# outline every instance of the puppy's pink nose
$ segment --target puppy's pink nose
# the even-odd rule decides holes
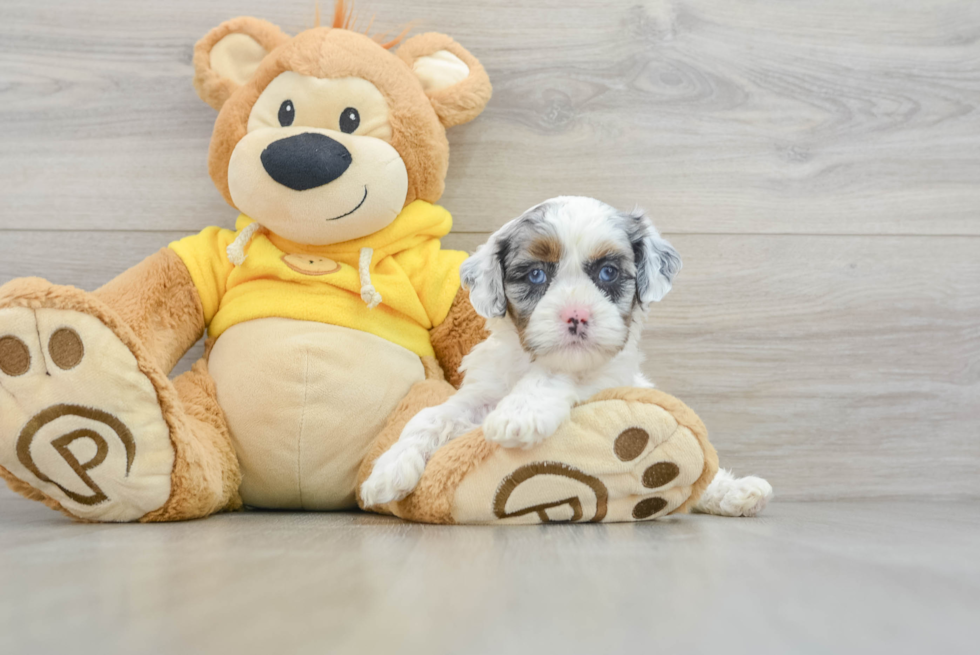
[[[580,326],[585,327],[588,323],[591,317],[591,313],[589,309],[581,306],[573,306],[564,308],[560,314],[561,320],[567,324],[570,332],[575,335]]]
[[[572,306],[564,308],[560,314],[561,320],[567,323],[571,323],[574,321],[583,322],[587,323],[591,317],[591,313],[588,308],[580,306]]]

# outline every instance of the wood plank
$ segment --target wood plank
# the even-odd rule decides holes
[[[770,478],[780,496],[799,499],[918,495],[980,496],[980,263],[978,238],[668,235],[686,260],[673,292],[654,309],[645,342],[647,371],[662,389],[684,400],[703,416],[725,465]],[[40,275],[91,290],[181,233],[90,233],[10,232],[0,234],[0,284],[17,275]],[[487,235],[465,234],[449,236],[446,246],[472,251]],[[182,361],[181,371],[200,356],[199,348]]]
[[[801,499],[946,494],[980,497],[980,260],[977,256],[980,240],[968,239],[900,237],[678,236],[672,240],[686,261],[671,295],[654,307],[645,342],[647,372],[661,388],[683,399],[702,416],[726,467],[767,477],[782,496]]]
[[[757,520],[688,516],[635,525],[551,525],[538,528],[422,526],[364,514],[256,512],[230,514],[192,522],[147,526],[78,525],[44,507],[0,490],[0,625],[6,650],[13,653],[234,653],[244,655],[278,653],[508,654],[513,655],[668,652],[755,655],[774,653],[971,653],[978,638],[980,517],[976,502],[921,502],[775,503]],[[49,629],[52,615],[71,629]]]
[[[724,0],[653,0],[640,4],[576,0],[557,4],[551,1],[509,2],[434,0],[411,6],[391,0],[372,0],[362,10],[377,13],[383,26],[420,18],[419,30],[449,31],[483,59],[495,84],[495,98],[478,122],[452,130],[453,162],[444,200],[462,231],[483,232],[546,197],[563,193],[594,195],[619,205],[639,203],[655,213],[670,233],[980,234],[980,3],[970,0],[911,1],[833,0],[818,3],[728,2]],[[195,230],[233,216],[206,176],[206,154],[214,113],[197,99],[190,85],[192,43],[221,20],[244,13],[264,16],[293,31],[313,25],[309,5],[271,5],[265,0],[176,1],[133,5],[117,1],[94,6],[67,0],[6,0],[0,8],[0,120],[6,126],[0,164],[0,228],[53,229]]]

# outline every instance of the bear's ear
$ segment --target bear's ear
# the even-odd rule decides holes
[[[447,128],[470,121],[480,114],[490,99],[492,90],[488,75],[478,60],[450,37],[439,33],[427,33],[410,38],[398,48],[397,55],[408,64],[419,79],[442,124]]]
[[[252,17],[240,17],[225,22],[213,29],[195,45],[193,62],[195,71],[194,86],[202,100],[218,111],[231,94],[250,79],[261,62],[267,54],[290,38],[272,23]]]

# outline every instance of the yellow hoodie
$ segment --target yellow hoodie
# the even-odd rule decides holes
[[[444,208],[420,200],[407,205],[389,227],[363,238],[326,246],[299,245],[266,232],[258,232],[245,248],[246,260],[237,267],[228,260],[227,248],[253,220],[240,214],[235,231],[213,227],[169,245],[181,258],[188,269],[202,301],[209,336],[215,338],[234,325],[257,318],[278,317],[326,323],[360,330],[382,337],[425,357],[434,355],[428,331],[445,320],[460,285],[458,267],[467,257],[466,253],[441,249],[440,239],[450,231],[453,219]],[[362,281],[358,266],[362,248],[374,249],[370,264],[370,281],[384,300],[373,310],[361,299]]]

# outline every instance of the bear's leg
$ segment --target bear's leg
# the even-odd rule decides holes
[[[426,367],[426,380],[416,383],[389,417],[382,431],[373,443],[360,467],[356,481],[356,496],[358,504],[362,509],[380,513],[401,515],[397,509],[399,503],[395,502],[369,507],[365,507],[361,494],[362,486],[373,470],[376,462],[383,455],[397,442],[408,421],[423,409],[441,404],[455,393],[456,389],[442,378],[442,369],[432,360],[427,361],[424,357],[423,362]]]
[[[18,492],[78,519],[97,521],[177,520],[203,516],[241,504],[237,497],[237,462],[203,364],[171,384],[161,366],[172,365],[174,351],[184,347],[176,342],[193,339],[192,330],[146,301],[130,309],[135,318],[143,307],[143,325],[132,326],[97,296],[69,287],[57,287],[40,279],[16,280],[0,289],[0,475]],[[163,315],[162,324],[178,337],[143,343],[137,332],[160,335],[159,319],[148,315],[155,309]]]
[[[717,473],[717,456],[698,417],[680,401],[656,390],[624,388],[607,390],[574,408],[570,417],[550,438],[530,449],[508,449],[485,441],[481,428],[458,438],[439,449],[429,461],[415,491],[403,500],[384,506],[378,510],[412,520],[431,523],[471,523],[609,522],[646,520],[689,510]],[[393,416],[384,443],[376,444],[379,451],[394,441],[409,417]],[[434,397],[404,407],[405,413],[416,412],[439,399]],[[447,398],[453,389],[441,389],[440,397]]]
[[[218,404],[215,384],[208,371],[206,360],[199,360],[189,371],[177,377],[173,382],[184,410],[184,422],[188,429],[178,444],[178,461],[172,476],[172,494],[168,504],[158,511],[142,518],[144,522],[183,520],[203,517],[222,511],[233,511],[243,507],[239,491],[242,477],[240,468],[224,413]]]

